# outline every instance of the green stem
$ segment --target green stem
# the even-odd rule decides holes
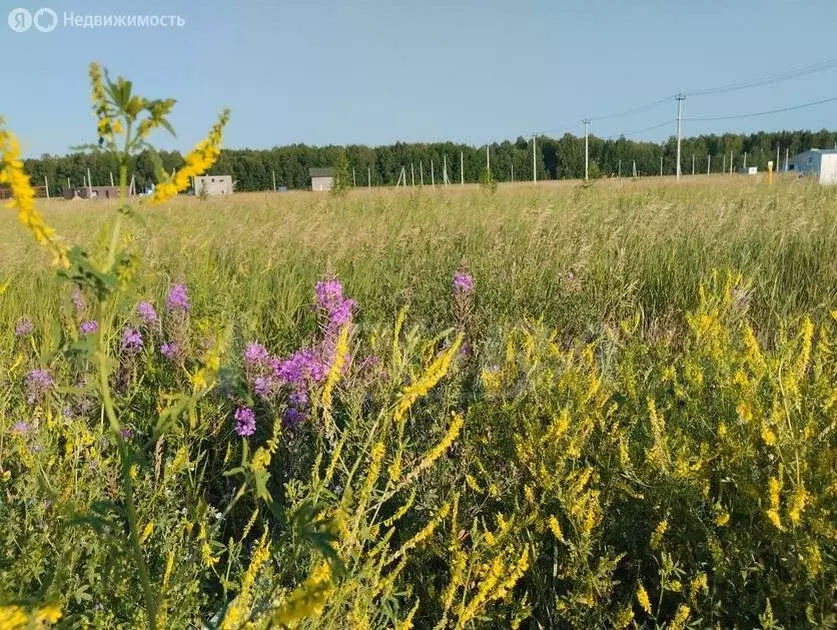
[[[98,341],[96,357],[99,379],[99,386],[102,397],[103,407],[116,442],[121,464],[121,479],[132,554],[139,573],[150,630],[157,630],[157,602],[152,585],[148,568],[144,558],[139,538],[138,521],[133,493],[133,481],[131,475],[131,462],[128,449],[121,431],[121,426],[117,417],[109,384],[107,343],[105,342],[108,320],[105,316],[104,301],[100,301],[98,307],[98,320],[102,328]],[[113,270],[116,260],[122,221],[122,208],[127,204],[127,174],[131,129],[130,121],[127,126],[125,149],[120,157],[120,208],[112,231],[105,269],[105,274]]]
[[[126,444],[121,432],[121,428],[118,420],[110,393],[104,348],[100,348],[97,357],[100,390],[102,394],[103,406],[116,441],[121,463],[121,477],[132,552],[140,575],[141,584],[144,596],[149,628],[155,630],[157,621],[157,602],[151,584],[150,575],[143,555],[139,538],[138,523],[133,495],[133,485],[131,475],[131,464]]]

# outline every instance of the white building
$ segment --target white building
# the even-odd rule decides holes
[[[334,182],[335,169],[331,168],[309,168],[309,175],[311,178],[311,191],[330,191]]]
[[[802,176],[812,177],[816,181],[821,184],[826,184],[837,185],[837,150],[827,150],[813,149],[794,156],[789,162],[788,170],[792,173],[796,173]]]
[[[217,195],[227,195],[233,193],[233,181],[231,176],[227,175],[207,175],[194,177],[194,190],[196,195],[200,195],[204,194],[212,196]]]
[[[758,174],[758,170],[756,166],[749,166],[747,167],[739,168],[738,171],[739,174],[754,175]]]

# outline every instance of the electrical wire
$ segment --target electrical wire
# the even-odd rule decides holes
[[[718,94],[768,85],[832,69],[837,67],[837,58],[833,58],[814,64],[777,74],[748,81],[730,84],[722,86],[687,92],[687,96],[691,97]]]
[[[698,121],[718,121],[725,120],[742,119],[761,116],[812,107],[826,103],[837,101],[837,96],[807,103],[747,114],[730,115],[720,116],[700,117],[684,118],[684,120],[693,122]]]

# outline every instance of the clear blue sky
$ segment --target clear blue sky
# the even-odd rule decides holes
[[[178,0],[4,0],[0,30],[0,56],[3,60],[0,112],[23,140],[26,155],[66,152],[70,146],[93,140],[95,130],[89,103],[86,66],[93,59],[132,79],[144,96],[178,98],[173,120],[179,138],[159,141],[167,148],[187,149],[201,137],[223,105],[233,110],[226,146],[260,148],[291,143],[330,144],[452,140],[477,144],[541,132],[557,135],[566,130],[580,133],[579,118],[624,110],[672,94],[758,78],[837,57],[837,0],[284,0],[192,1]],[[748,113],[837,96],[837,68],[771,86],[686,100],[686,116]],[[685,124],[684,133],[837,127],[837,101],[814,108],[737,121]],[[77,14],[179,14],[187,20],[183,28],[64,28],[63,12]],[[634,115],[595,123],[591,131],[603,137],[638,130],[675,117],[674,101]],[[12,31],[7,25],[8,10],[19,6],[34,11],[45,5],[59,14],[59,26],[50,33]],[[639,135],[656,141],[672,133],[674,125]]]

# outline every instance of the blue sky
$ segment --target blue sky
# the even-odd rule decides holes
[[[558,135],[567,130],[580,134],[579,119],[628,109],[680,91],[687,92],[771,75],[837,57],[837,0],[358,0],[222,1],[148,0],[4,0],[0,30],[0,59],[4,59],[0,97],[0,113],[22,139],[26,155],[66,152],[70,146],[91,141],[96,130],[89,106],[86,66],[93,59],[132,79],[142,95],[179,99],[172,121],[178,131],[178,139],[158,138],[164,147],[186,149],[201,137],[224,105],[233,110],[226,146],[260,148],[291,143],[330,144],[449,140],[478,144],[540,132]],[[837,96],[837,67],[824,72],[755,89],[686,99],[685,116],[711,116],[755,112]],[[817,107],[739,121],[685,122],[684,133],[837,127],[837,101]],[[72,28],[63,26],[64,11],[80,15],[176,14],[187,20],[182,28]],[[591,131],[604,137],[637,130],[674,118],[674,100],[630,116],[594,122]],[[51,7],[59,16],[59,26],[50,33],[11,31],[6,22],[9,9]],[[659,140],[673,132],[674,124],[636,136]]]

